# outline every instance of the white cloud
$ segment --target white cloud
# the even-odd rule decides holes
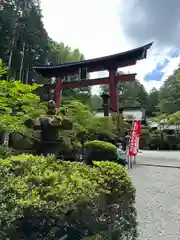
[[[63,42],[73,48],[79,48],[81,52],[85,55],[86,59],[103,56],[128,50],[134,47],[127,40],[122,30],[119,16],[122,0],[50,0],[42,0],[42,5],[41,3],[44,24],[50,37],[59,42]],[[140,61],[135,67],[124,69],[133,72],[137,72],[137,77],[145,86],[149,91],[153,86],[159,88],[162,82],[153,81],[144,83],[143,78],[145,74],[153,69],[158,61],[165,57],[165,52],[160,54],[155,50],[149,52],[149,57],[145,60]],[[172,73],[180,59],[173,59],[172,61],[165,70],[165,77]],[[97,91],[97,88],[93,89]]]
[[[180,57],[178,57],[173,59],[167,58],[170,60],[169,64],[161,71],[165,73],[164,74],[163,78],[159,81],[152,80],[150,81],[144,81],[143,78],[147,73],[153,71],[151,70],[155,69],[157,63],[164,62],[164,59],[166,56],[165,52],[162,52],[162,55],[156,55],[154,56],[153,54],[146,59],[138,63],[136,67],[137,68],[136,70],[138,74],[137,73],[137,78],[142,82],[148,92],[149,91],[153,88],[151,87],[155,87],[158,89],[162,86],[163,82],[167,79],[167,77],[171,75],[178,66],[180,63]]]
[[[172,59],[171,60],[167,67],[165,68],[163,72],[164,72],[164,76],[163,80],[164,80],[170,75],[174,72],[175,69],[177,69],[180,63],[180,55],[179,57]]]
[[[118,13],[118,0],[75,0],[51,0],[51,2],[48,0],[42,0],[42,6],[44,18],[44,23],[47,30],[49,34],[54,40],[58,41],[62,41],[66,44],[70,45],[74,48],[78,48],[85,54],[86,58],[91,58],[114,53],[130,48],[125,38],[122,34]]]

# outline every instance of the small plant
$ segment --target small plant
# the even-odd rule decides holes
[[[0,60],[0,77],[6,74],[7,74],[8,68],[9,67],[4,67],[3,64],[3,62],[1,58]]]

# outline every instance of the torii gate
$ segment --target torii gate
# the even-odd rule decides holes
[[[62,96],[62,90],[72,88],[81,88],[89,86],[100,85],[105,85],[105,84],[109,85],[110,93],[110,99],[112,110],[113,108],[115,112],[119,112],[118,105],[117,82],[123,82],[134,81],[136,74],[131,74],[117,75],[117,69],[123,67],[135,65],[137,61],[146,58],[147,50],[153,45],[151,43],[141,47],[124,52],[116,54],[94,59],[87,60],[76,62],[70,62],[59,65],[47,65],[35,66],[34,68],[39,75],[40,73],[43,77],[50,78],[56,77],[56,83],[54,84],[43,85],[50,89],[55,89],[55,96],[56,106],[60,107],[61,100]],[[100,71],[105,71],[103,70],[108,70],[110,76],[106,78],[102,78],[87,80],[89,73]],[[80,80],[71,82],[64,82],[64,77],[69,76],[77,75],[78,73]]]

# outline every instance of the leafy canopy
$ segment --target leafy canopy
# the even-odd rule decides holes
[[[25,119],[30,118],[28,117],[34,118],[38,116],[44,112],[44,107],[43,103],[40,102],[40,97],[33,93],[38,87],[39,86],[36,84],[30,85],[24,84],[19,81],[13,81],[1,80],[0,83],[0,126],[1,130],[6,130],[10,132],[14,132],[27,133],[27,129],[24,127],[24,123]],[[8,69],[3,67],[2,64],[0,70],[0,71],[2,75],[6,74]]]

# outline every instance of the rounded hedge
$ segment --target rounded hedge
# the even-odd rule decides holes
[[[95,160],[100,161],[117,161],[116,146],[111,143],[97,140],[93,140],[95,141],[92,141],[85,143],[84,148],[85,146],[85,158],[88,165],[93,165],[93,161]]]
[[[118,234],[119,240],[128,234],[134,240],[137,234],[136,229],[136,211],[134,206],[135,200],[135,190],[126,170],[121,166],[115,163],[107,162],[94,162],[95,167],[92,168],[82,163],[61,162],[60,164],[56,163],[54,155],[46,157],[41,156],[37,157],[29,155],[12,156],[0,161],[0,182],[1,186],[0,191],[0,239],[39,239],[44,240],[55,239],[80,239],[97,235],[113,235]]]
[[[92,141],[90,141],[86,143],[85,142],[85,147],[88,149],[98,149],[100,148],[105,150],[109,150],[115,153],[116,151],[116,146],[108,142],[96,140]]]

